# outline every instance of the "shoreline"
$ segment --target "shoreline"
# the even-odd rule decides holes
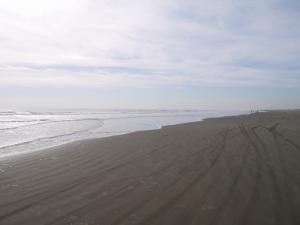
[[[142,130],[139,130],[126,133],[111,135],[112,136],[98,137],[86,138],[70,141],[59,143],[56,145],[51,145],[47,147],[33,150],[32,151],[16,152],[9,153],[2,155],[0,155],[0,162],[3,160],[14,159],[12,158],[17,157],[28,154],[34,154],[35,152],[46,151],[50,151],[50,150],[62,147],[68,144],[71,144],[75,142],[87,141],[90,140],[106,138],[112,137],[129,134],[137,132],[140,132],[154,130],[159,130],[163,128],[164,127],[181,125],[193,123],[197,123],[205,121],[203,120],[218,118],[222,118],[234,116],[250,115],[251,114],[250,111],[249,112],[245,112],[242,114],[234,115],[230,115],[211,117],[203,118],[199,120],[190,122],[186,122],[175,124],[169,125],[163,126],[165,125],[160,125],[159,128]],[[23,144],[22,142],[21,145]]]
[[[291,111],[275,111],[217,118],[207,118],[202,121],[175,125],[165,126],[157,130],[139,131],[123,135],[78,141],[36,152],[14,156],[14,160],[0,161],[0,223],[7,225],[23,224],[28,225],[71,224],[75,225],[158,224],[166,225],[185,224],[256,224],[260,225],[285,224],[296,224],[300,222],[300,217],[297,213],[300,209],[300,140],[300,109]]]

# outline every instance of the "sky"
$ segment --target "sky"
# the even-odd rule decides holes
[[[0,0],[0,108],[142,108],[183,109],[267,109],[300,108],[300,0],[164,0]]]

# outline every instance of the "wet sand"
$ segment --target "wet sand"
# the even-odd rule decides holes
[[[79,225],[124,225],[128,224],[193,225],[270,225],[279,225],[300,224],[300,111],[277,111],[241,116],[211,119],[200,122],[165,127],[160,130],[139,132],[107,138],[76,142],[47,150],[0,160],[0,225],[56,225],[60,224]]]

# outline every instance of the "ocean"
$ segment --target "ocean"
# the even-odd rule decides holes
[[[244,111],[188,110],[81,110],[76,110],[35,111],[26,111],[4,110],[0,111],[0,158],[21,154],[44,149],[70,142],[79,140],[106,137],[128,133],[136,131],[158,129],[164,126],[199,121],[205,118],[244,114],[249,113]]]

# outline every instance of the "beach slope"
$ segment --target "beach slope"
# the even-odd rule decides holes
[[[300,110],[256,113],[249,115],[210,119],[200,122],[164,127],[159,130],[137,132],[114,137],[76,142],[47,150],[17,156],[0,160],[0,225],[7,225],[80,225],[124,225],[128,224],[193,225],[248,225],[279,225],[300,224]]]

